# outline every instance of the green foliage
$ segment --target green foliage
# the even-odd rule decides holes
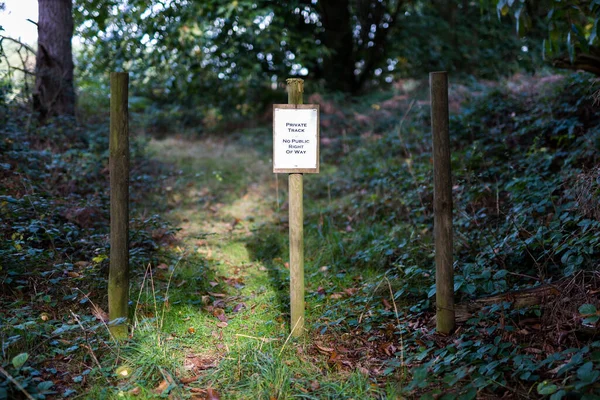
[[[106,101],[106,97],[93,95],[97,88],[106,87],[107,71],[126,70],[130,72],[132,93],[145,117],[148,130],[158,134],[188,128],[200,132],[262,114],[272,103],[283,102],[281,89],[283,80],[290,76],[307,76],[315,90],[332,87],[338,90],[352,91],[389,84],[408,75],[421,75],[423,70],[441,69],[488,78],[509,74],[520,68],[534,68],[536,51],[521,52],[523,45],[533,49],[540,44],[534,39],[518,39],[509,23],[501,23],[488,14],[482,15],[479,5],[460,1],[442,2],[369,1],[365,2],[340,1],[339,6],[348,9],[347,22],[325,17],[326,3],[297,0],[285,2],[259,1],[234,1],[172,2],[104,0],[81,0],[76,3],[74,10],[78,33],[86,42],[78,55],[77,74],[82,90],[80,105],[86,114],[93,113],[97,102]],[[347,35],[346,41],[339,39],[342,29]]]
[[[27,125],[28,117],[11,106],[11,117],[2,128],[0,147],[0,271],[0,339],[2,346],[0,365],[29,393],[36,399],[59,393],[66,396],[83,386],[90,369],[80,366],[93,364],[92,353],[105,351],[105,325],[87,314],[92,303],[104,308],[108,259],[108,134],[106,125],[81,126],[69,119],[56,119],[43,126]],[[159,253],[175,231],[158,217],[139,214],[138,207],[155,186],[149,174],[152,170],[144,161],[143,140],[132,140],[132,157],[136,172],[131,175],[132,204],[130,260],[136,274],[141,272],[139,267],[158,261]],[[0,398],[15,398],[20,391],[13,382],[4,378],[0,382]],[[64,373],[74,373],[74,388],[55,387],[52,382],[66,379]],[[82,362],[68,364],[69,358]],[[93,373],[103,373],[95,368]]]
[[[269,90],[273,75],[285,76],[293,70],[299,73],[298,61],[294,59],[308,52],[314,60],[317,48],[309,45],[308,39],[286,24],[301,25],[305,19],[298,13],[291,13],[298,2],[291,2],[284,7],[272,2],[236,1],[226,5],[219,1],[203,2],[177,2],[161,3],[141,1],[127,2],[128,13],[124,14],[116,11],[125,6],[121,1],[95,0],[79,2],[75,8],[76,21],[80,24],[79,33],[88,43],[80,57],[80,69],[85,80],[93,80],[107,70],[130,70],[132,86],[135,92],[142,94],[162,107],[165,103],[185,105],[186,109],[200,111],[200,120],[211,107],[226,107],[231,114],[245,115],[250,111],[263,111],[264,92]]]
[[[521,70],[532,71],[540,65],[542,40],[538,32],[532,32],[526,37],[518,37],[509,21],[499,21],[491,13],[482,13],[480,5],[476,2],[444,1],[433,1],[414,8],[409,15],[402,18],[402,28],[395,35],[395,40],[389,44],[395,48],[389,52],[393,60],[395,75],[421,76],[424,71],[435,71],[444,70],[450,72],[455,76],[459,74],[475,76],[480,79],[494,79],[500,76],[507,76]]]
[[[543,55],[557,66],[565,68],[581,69],[600,75],[600,64],[597,59],[600,50],[598,34],[600,27],[600,3],[596,0],[578,0],[565,2],[558,0],[550,0],[542,2],[502,0],[498,0],[496,6],[499,18],[510,13],[515,17],[517,31],[526,32],[531,28],[533,19],[541,18],[541,14],[546,13],[547,36],[543,45]],[[566,53],[568,62],[560,60]]]
[[[321,149],[326,159],[338,159],[336,175],[319,177],[318,192],[345,197],[318,216],[310,218],[309,238],[306,245],[318,247],[316,262],[344,275],[358,267],[363,271],[376,266],[388,272],[363,285],[357,295],[340,301],[339,307],[331,304],[324,318],[332,321],[314,326],[321,332],[354,328],[378,340],[378,332],[395,320],[394,344],[401,338],[402,349],[386,362],[386,375],[405,376],[407,364],[411,366],[405,390],[411,394],[449,398],[475,398],[477,393],[509,393],[514,396],[533,390],[559,399],[571,392],[596,394],[598,342],[584,341],[572,334],[561,345],[537,352],[538,342],[523,335],[522,321],[531,318],[548,318],[549,307],[514,309],[511,301],[490,306],[472,316],[456,335],[447,340],[430,334],[418,321],[429,319],[434,294],[432,178],[428,107],[413,112],[411,123],[400,123],[383,113],[371,118],[367,129],[381,136],[374,138],[348,135],[354,149],[344,157],[330,155],[341,147]],[[551,90],[534,84],[516,89],[498,88],[463,105],[461,114],[451,116],[451,128],[455,241],[455,289],[457,302],[549,283],[574,282],[598,270],[600,223],[596,209],[599,199],[596,183],[600,136],[599,122],[591,94],[589,74],[577,74],[563,78]],[[565,309],[565,318],[580,314],[574,329],[597,324],[597,303],[593,304],[576,303]],[[393,285],[393,297],[405,319],[396,320],[394,309],[370,306],[369,296],[391,298],[377,292],[387,278]],[[326,297],[339,290],[336,278],[323,290]]]

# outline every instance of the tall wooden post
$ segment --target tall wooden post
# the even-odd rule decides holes
[[[452,194],[449,125],[448,82],[447,72],[431,72],[430,77],[431,117],[433,141],[434,177],[434,226],[436,277],[436,323],[438,332],[448,334],[455,328],[455,321],[453,277],[453,245],[452,222]]]
[[[291,319],[291,335],[295,337],[301,336],[304,330],[305,311],[304,288],[304,249],[303,226],[303,174],[299,173],[291,173],[288,178],[289,186],[289,227],[290,257],[290,297]],[[303,79],[292,78],[287,80],[288,100],[288,104],[303,104]]]
[[[109,163],[110,173],[110,262],[108,286],[109,320],[124,319],[123,322],[110,324],[110,331],[117,340],[122,340],[128,338],[128,326],[127,322],[129,293],[129,263],[128,240],[129,214],[129,149],[128,126],[128,85],[129,77],[128,73],[113,72],[110,76],[111,93],[110,102],[110,159]]]

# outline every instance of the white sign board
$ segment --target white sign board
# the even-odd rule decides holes
[[[273,106],[273,173],[319,173],[319,105],[293,105],[284,104]]]

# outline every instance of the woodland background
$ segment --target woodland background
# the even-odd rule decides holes
[[[0,122],[0,398],[243,398],[439,398],[598,398],[600,394],[600,277],[598,270],[600,227],[599,0],[339,0],[245,1],[39,0],[38,43],[34,47],[1,31]],[[285,103],[285,78],[305,78],[305,102],[321,104],[321,174],[306,178],[305,200],[307,329],[304,340],[289,341],[286,181],[271,174],[271,103]],[[132,336],[125,344],[113,341],[106,330],[106,287],[109,247],[108,134],[109,74],[112,70],[130,72],[131,180],[130,259]],[[449,71],[455,241],[455,293],[461,311],[458,329],[450,336],[439,335],[432,326],[434,286],[431,142],[427,74],[439,70]]]

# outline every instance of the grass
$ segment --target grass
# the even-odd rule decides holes
[[[337,271],[327,265],[355,250],[356,245],[343,238],[344,233],[325,227],[309,227],[306,241],[307,307],[307,334],[298,340],[289,338],[289,272],[287,268],[286,179],[281,175],[277,181],[271,170],[269,148],[260,144],[270,139],[268,130],[257,130],[231,140],[210,138],[195,142],[177,139],[150,142],[150,151],[154,158],[173,165],[176,172],[166,181],[164,194],[150,203],[180,230],[170,265],[149,268],[139,288],[133,292],[137,301],[133,339],[121,347],[117,363],[130,369],[130,375],[121,379],[114,389],[94,387],[85,398],[151,398],[169,393],[176,398],[204,396],[209,388],[227,399],[327,399],[356,399],[381,397],[394,391],[393,387],[383,389],[370,378],[368,370],[338,360],[322,339],[321,352],[315,346],[314,329],[335,332],[335,322],[343,313],[342,309],[330,308],[329,293],[340,292],[377,276],[377,270]],[[307,211],[314,214],[323,204],[307,201]],[[308,176],[308,191],[314,177]],[[309,191],[305,196],[314,197]]]
[[[586,98],[576,93],[558,108],[568,117],[577,111],[582,118],[562,120],[539,110],[549,99],[534,100],[497,90],[452,119],[454,145],[456,258],[455,288],[457,301],[533,287],[533,281],[553,284],[578,299],[568,306],[559,296],[539,306],[515,310],[508,301],[477,311],[450,336],[436,334],[433,321],[433,256],[431,166],[426,109],[418,106],[402,130],[395,114],[373,106],[363,98],[364,123],[349,136],[322,146],[323,159],[335,160],[318,175],[305,176],[305,222],[306,334],[298,340],[289,338],[289,288],[286,179],[270,173],[270,131],[258,129],[222,138],[210,137],[195,141],[174,138],[149,143],[154,159],[173,165],[161,195],[147,200],[149,209],[168,218],[179,230],[179,242],[168,248],[169,262],[152,266],[139,288],[140,300],[133,340],[119,348],[112,371],[122,364],[132,369],[131,375],[118,380],[112,388],[99,381],[88,398],[111,397],[151,398],[170,395],[175,398],[196,398],[267,399],[460,398],[535,398],[556,392],[555,400],[574,390],[589,394],[597,390],[598,341],[578,335],[582,317],[598,301],[585,293],[597,293],[598,273],[584,269],[596,265],[591,245],[597,242],[597,222],[579,213],[553,164],[562,165],[565,177],[581,176],[580,162],[597,165],[597,155],[580,143],[597,143],[597,119],[588,119]],[[571,257],[562,244],[569,242],[591,257]],[[565,343],[558,335],[557,325],[572,332]],[[541,114],[541,124],[530,124],[530,115]],[[537,151],[542,140],[548,141],[544,151]],[[575,76],[576,88],[586,82]],[[504,134],[486,134],[498,127]],[[356,147],[347,153],[345,145]]]

